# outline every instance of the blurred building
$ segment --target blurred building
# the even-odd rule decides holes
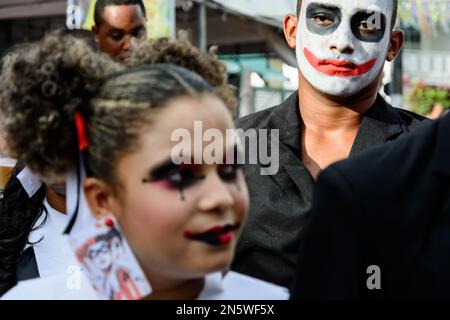
[[[17,43],[39,39],[47,31],[59,27],[65,26],[65,16],[67,5],[67,0],[0,0],[0,54],[9,47]]]
[[[405,47],[403,53],[403,69],[405,76],[412,80],[416,79],[424,82],[429,85],[444,86],[450,87],[450,0],[400,0],[399,21],[400,27],[404,30],[406,37]]]
[[[282,29],[282,22],[285,14],[295,12],[297,0],[175,0],[176,11],[175,18],[176,29],[188,30],[188,34],[192,42],[205,50],[214,47],[227,64],[231,80],[239,89],[239,97],[241,102],[240,115],[244,115],[279,103],[297,87],[297,76],[295,52],[286,46]],[[450,87],[450,0],[399,0],[399,10],[398,25],[405,31],[406,41],[402,56],[393,63],[386,66],[382,92],[393,104],[400,107],[404,106],[405,94],[415,82],[419,81],[429,86]],[[89,0],[0,0],[0,54],[12,45],[23,41],[39,39],[46,31],[65,26],[67,5],[71,3],[82,3],[83,7],[89,7]]]
[[[285,44],[281,26],[283,15],[289,12],[295,12],[295,0],[262,1],[258,0],[191,0],[176,0],[176,29],[187,30],[192,42],[200,47],[209,48],[217,45],[219,55],[223,55],[230,71],[230,80],[238,87],[242,105],[243,114],[258,110],[261,105],[275,104],[285,97],[284,90],[279,97],[275,89],[283,90],[283,82],[289,80],[283,74],[282,67],[284,62],[295,66],[295,55]],[[13,45],[25,41],[32,41],[41,38],[44,33],[52,29],[65,27],[67,6],[74,3],[81,4],[86,13],[89,9],[89,0],[0,0],[0,54]],[[251,79],[263,81],[255,95]],[[270,88],[267,92],[263,92],[261,86]]]
[[[432,111],[434,107],[445,110],[450,108],[450,0],[399,0],[399,25],[406,34],[406,42],[402,53],[401,66],[397,68],[394,74],[397,78],[395,82],[401,85],[402,93],[402,101],[405,107],[426,115]]]
[[[206,48],[217,46],[219,55],[227,64],[231,82],[239,88],[240,106],[239,117],[280,103],[297,87],[283,71],[286,65],[296,66],[296,59],[294,51],[288,47],[285,42],[282,27],[282,22],[285,15],[296,11],[296,0],[261,1],[257,0],[218,0],[198,1],[181,0],[177,2],[177,28],[188,30],[192,36],[192,42],[202,47],[202,42]],[[205,21],[202,28],[202,13],[201,6],[204,6]]]

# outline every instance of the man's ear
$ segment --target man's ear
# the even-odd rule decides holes
[[[90,209],[94,215],[98,218],[106,216],[112,213],[116,215],[120,213],[118,203],[114,192],[111,187],[106,184],[98,179],[94,178],[86,178],[84,182],[84,190],[86,199]]]
[[[296,39],[297,31],[298,18],[294,15],[293,14],[289,14],[284,17],[284,22],[283,27],[284,29],[284,33],[288,46],[293,49],[295,48],[297,43]]]
[[[97,26],[93,25],[91,29],[92,33],[93,33],[95,42],[98,44],[99,28]]]
[[[399,53],[403,46],[404,40],[404,35],[403,31],[399,30],[393,30],[391,34],[388,51],[386,58],[387,61],[390,62],[394,60]]]

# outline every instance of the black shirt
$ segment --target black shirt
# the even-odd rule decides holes
[[[291,286],[295,270],[300,242],[311,205],[315,181],[301,160],[300,141],[301,127],[298,97],[297,91],[278,106],[258,112],[237,120],[237,127],[244,129],[268,129],[279,129],[279,172],[274,175],[260,175],[261,164],[244,164],[244,169],[250,195],[250,210],[246,225],[237,248],[236,256],[232,266],[232,270],[287,287]],[[412,129],[418,127],[425,118],[410,112],[392,107],[378,95],[375,103],[363,117],[359,130],[351,150],[350,156],[354,155],[371,146],[381,144],[395,139]]]
[[[303,238],[292,298],[304,299],[450,299],[450,114],[439,120],[430,122],[395,142],[373,148],[347,160],[339,162],[322,171],[317,182],[308,229]]]

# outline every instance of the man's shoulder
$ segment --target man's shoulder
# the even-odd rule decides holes
[[[416,127],[422,124],[422,122],[427,122],[430,120],[429,119],[423,116],[408,110],[394,107],[392,107],[397,113],[401,118],[404,123],[409,127],[415,128]]]
[[[439,121],[428,121],[419,128],[405,135],[394,141],[389,142],[385,144],[373,147],[349,159],[335,163],[329,168],[336,171],[349,182],[355,186],[368,185],[366,181],[373,181],[372,186],[387,184],[386,185],[394,186],[396,182],[401,183],[406,176],[420,174],[421,166],[428,166],[432,157],[434,156],[434,150],[438,131]]]

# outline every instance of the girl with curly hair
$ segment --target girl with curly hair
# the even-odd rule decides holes
[[[73,46],[73,39],[47,36],[25,54],[14,54],[6,60],[0,86],[3,90],[0,109],[10,155],[50,182],[66,177],[68,172],[79,165],[80,155],[88,176],[83,181],[83,194],[89,206],[89,210],[98,220],[111,214],[119,224],[152,288],[150,299],[287,299],[287,290],[259,280],[228,271],[248,208],[248,194],[242,170],[235,162],[210,163],[204,159],[206,144],[188,150],[190,158],[202,159],[201,164],[176,163],[171,159],[172,151],[176,144],[171,137],[176,130],[183,129],[194,135],[195,122],[201,121],[204,130],[213,129],[222,133],[234,127],[229,109],[223,101],[233,101],[229,91],[214,87],[197,74],[172,64],[147,65],[121,70],[109,60]],[[73,294],[67,287],[67,277],[63,275],[22,282],[6,294],[4,298],[55,298],[62,299]],[[77,298],[89,299],[96,297],[92,287],[86,286],[77,292]],[[226,142],[221,150],[227,159],[237,146]],[[80,116],[85,124],[80,126]]]
[[[65,243],[57,240],[67,222],[65,195],[65,178],[45,184],[46,177],[37,177],[27,170],[28,178],[39,184],[31,193],[25,190],[17,175],[24,175],[24,165],[18,164],[7,185],[0,206],[0,276],[0,296],[19,281],[39,277],[44,277],[64,273],[74,261],[66,254],[67,250]],[[219,91],[226,100],[231,112],[236,110],[237,103],[232,86],[227,84],[225,64],[219,60],[213,52],[203,52],[189,43],[181,32],[177,38],[163,38],[133,42],[131,53],[124,66],[103,62],[96,70],[103,75],[129,67],[136,67],[146,64],[171,63],[188,69],[200,75]],[[63,44],[78,49],[76,54],[84,57],[85,63],[91,63],[93,52],[78,40],[64,36],[69,35],[82,39],[95,52],[95,48],[85,38],[65,31],[58,31],[53,35],[54,41],[47,40],[47,47],[41,48],[41,54],[48,56],[45,66],[41,67],[46,78],[42,83],[44,90],[51,90],[56,84],[56,74],[51,74],[58,57],[52,62],[52,51],[59,41]],[[32,49],[32,44],[25,44],[11,50],[12,54],[3,61],[11,60],[15,56],[27,57]],[[18,94],[16,103],[29,102],[29,97],[25,89]],[[12,128],[12,137],[16,135],[15,131],[23,133],[23,123],[17,123],[17,128]],[[4,91],[4,98],[18,89],[7,86],[11,91]],[[53,154],[48,154],[46,162],[52,162]],[[11,81],[5,73],[2,79],[7,83]],[[103,61],[108,61],[109,56],[103,56]],[[97,67],[92,63],[91,68]],[[49,135],[55,137],[51,131]]]

